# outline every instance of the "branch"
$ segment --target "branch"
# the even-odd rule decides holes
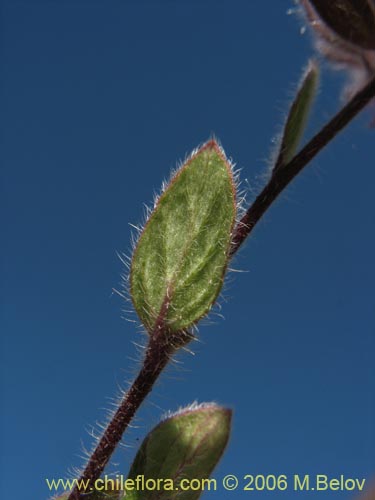
[[[114,415],[103,434],[90,458],[82,475],[79,480],[90,484],[87,493],[102,473],[117,445],[121,440],[123,434],[137,411],[146,397],[152,389],[159,376],[168,363],[171,356],[178,347],[186,344],[191,337],[188,332],[177,332],[171,337],[159,324],[150,338],[141,370]],[[268,183],[252,204],[235,229],[231,254],[233,256],[251,232],[254,227],[273,202],[283,190],[297,175],[375,96],[375,76],[362,90],[355,95],[333,119],[329,121],[313,139],[287,164],[274,172]],[[85,492],[79,490],[77,485],[69,495],[68,500],[80,500]]]
[[[257,223],[278,196],[288,185],[309,163],[327,144],[331,142],[335,137],[375,96],[375,76],[370,82],[349,101],[306,145],[292,160],[283,167],[274,171],[269,181],[242,218],[235,229],[233,239],[231,254],[233,256],[249,235]]]

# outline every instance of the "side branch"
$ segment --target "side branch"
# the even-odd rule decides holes
[[[375,97],[375,76],[370,82],[349,101],[306,145],[291,161],[284,166],[275,170],[269,181],[242,218],[235,229],[231,251],[231,255],[235,254],[239,248],[249,235],[257,223],[277,197],[284,189],[333,138]]]

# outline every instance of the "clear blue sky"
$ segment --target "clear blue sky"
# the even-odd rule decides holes
[[[3,130],[1,211],[2,215],[1,356],[1,498],[44,500],[50,496],[43,479],[67,475],[68,468],[81,465],[82,442],[89,448],[91,440],[86,430],[104,419],[112,396],[135,375],[139,356],[133,342],[143,342],[138,328],[121,317],[135,318],[122,310],[128,306],[111,290],[120,286],[123,267],[115,252],[130,252],[130,225],[143,221],[143,203],[149,203],[177,162],[214,132],[242,172],[250,199],[262,182],[272,144],[303,66],[312,53],[309,36],[300,34],[301,22],[286,13],[293,4],[291,0],[93,1],[2,0],[2,50],[3,86],[1,119]],[[374,362],[375,332],[374,131],[367,127],[371,115],[365,113],[350,126],[281,197],[268,213],[232,266],[247,272],[231,274],[221,301],[224,319],[212,317],[200,329],[200,342],[192,346],[196,356],[181,356],[182,365],[168,369],[125,438],[126,447],[118,450],[111,470],[126,474],[139,441],[165,411],[193,401],[216,401],[234,409],[232,441],[214,476],[229,474],[320,474],[368,477],[375,473],[375,373]],[[318,101],[308,134],[313,133],[338,107],[341,78],[325,68]],[[353,498],[349,493],[299,494],[299,498]],[[222,489],[203,498],[248,498],[246,492],[225,493]],[[292,490],[282,493],[258,493],[258,498],[298,498]]]

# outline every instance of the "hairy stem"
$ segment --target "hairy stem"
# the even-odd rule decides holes
[[[162,325],[158,325],[150,338],[141,369],[107,427],[91,456],[82,475],[80,480],[90,482],[90,486],[86,491],[93,487],[95,480],[99,478],[132,419],[167,364],[171,356],[178,346],[186,344],[189,339],[189,334],[185,332],[179,332],[171,336]],[[325,146],[375,97],[375,77],[347,103],[307,144],[290,162],[281,168],[275,170],[267,184],[249,208],[236,228],[234,233],[231,257],[235,254],[260,219],[282,191]],[[68,500],[79,500],[84,493],[76,487],[69,496]]]
[[[146,397],[152,389],[160,374],[167,364],[174,351],[189,341],[191,335],[185,332],[180,332],[170,335],[164,330],[155,328],[155,332],[150,337],[141,369],[138,375],[127,392],[104,432],[93,452],[80,478],[80,485],[86,484],[85,491],[79,490],[77,484],[70,494],[68,500],[79,500],[85,493],[89,493],[95,489],[94,483],[100,476],[121,439],[123,434],[137,411]]]
[[[327,123],[306,145],[298,154],[294,156],[290,162],[280,168],[274,170],[267,184],[249,208],[238,224],[234,232],[231,255],[234,255],[253,229],[257,223],[277,197],[285,188],[310,162],[345,126],[349,124],[354,117],[375,97],[375,77],[360,91]]]

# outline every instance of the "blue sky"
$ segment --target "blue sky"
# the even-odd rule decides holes
[[[1,496],[12,500],[49,498],[44,478],[65,477],[70,467],[81,465],[82,441],[88,448],[92,441],[86,430],[104,419],[111,399],[137,372],[139,353],[133,344],[143,342],[137,326],[124,320],[126,304],[112,290],[120,287],[123,266],[116,252],[130,252],[131,226],[143,220],[143,203],[149,203],[178,161],[214,133],[239,168],[250,201],[261,185],[272,145],[303,67],[313,52],[308,34],[300,35],[301,22],[287,13],[292,1],[88,1],[2,1],[2,126],[3,130],[1,211],[2,215],[1,360]],[[232,264],[244,273],[231,273],[221,300],[223,319],[212,316],[201,328],[193,355],[180,356],[181,365],[170,367],[137,417],[110,470],[126,474],[139,442],[165,411],[196,401],[215,401],[234,409],[233,430],[229,447],[215,474],[218,479],[226,474],[321,474],[368,478],[375,473],[374,264],[374,131],[367,127],[371,115],[364,113],[326,149],[276,202]],[[308,133],[313,133],[338,109],[341,78],[324,67],[320,92]],[[354,498],[351,493],[299,493],[299,498]],[[220,490],[202,498],[247,498],[247,493],[239,490],[230,494]],[[259,493],[263,498],[298,497],[290,490],[283,493]]]

